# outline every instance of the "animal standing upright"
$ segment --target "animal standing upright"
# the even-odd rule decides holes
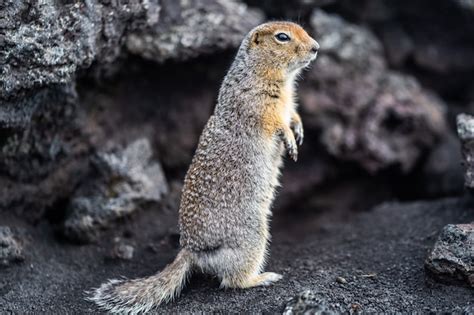
[[[119,313],[134,313],[144,312],[172,299],[179,294],[190,272],[197,269],[217,276],[224,288],[246,288],[268,285],[281,279],[281,275],[271,272],[263,272],[269,238],[269,221],[276,188],[279,184],[280,169],[285,151],[296,161],[298,149],[297,144],[301,145],[303,140],[303,129],[301,119],[296,110],[295,93],[295,80],[300,71],[316,58],[319,46],[299,25],[288,22],[269,22],[256,27],[245,37],[231,66],[222,83],[214,112],[207,123],[199,140],[199,144],[185,179],[179,212],[180,238],[181,249],[175,260],[162,271],[150,277],[132,280],[112,280],[95,289],[90,299],[106,310]]]

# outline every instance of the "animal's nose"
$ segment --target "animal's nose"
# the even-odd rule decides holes
[[[320,47],[320,45],[315,41],[312,47],[311,48],[311,52],[313,53],[317,53]]]

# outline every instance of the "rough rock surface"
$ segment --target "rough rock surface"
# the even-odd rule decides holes
[[[474,287],[474,223],[469,224],[450,224],[444,227],[425,263],[426,268],[432,276],[441,281],[452,283],[461,283],[469,286]]]
[[[158,203],[168,191],[167,183],[161,165],[157,162],[152,160],[152,150],[148,139],[139,139],[131,144],[122,151],[106,153],[99,153],[93,161],[94,166],[99,174],[92,182],[87,182],[78,190],[68,206],[68,214],[63,227],[64,235],[69,239],[80,242],[88,242],[96,240],[99,232],[118,219],[131,214],[142,206],[151,203]]]
[[[0,226],[0,267],[4,267],[8,266],[12,263],[24,260],[23,251],[23,247],[21,243],[15,236],[9,227],[4,226]]]
[[[106,68],[121,56],[124,43],[130,52],[161,61],[169,59],[184,59],[208,52],[236,46],[240,41],[242,35],[262,20],[262,15],[257,11],[248,9],[245,5],[233,1],[199,0],[192,1],[156,0],[135,0],[124,2],[111,1],[61,2],[50,0],[39,2],[9,0],[0,4],[1,28],[5,30],[0,40],[3,48],[0,54],[0,98],[7,98],[13,96],[21,89],[28,89],[54,83],[66,83],[72,80],[77,70],[87,68],[94,62],[100,66]]]
[[[263,15],[255,9],[249,9],[246,5],[232,0],[228,1],[205,0],[183,1],[166,0],[161,3],[157,26],[142,28],[129,34],[126,40],[126,44],[129,51],[149,59],[161,62],[171,59],[185,60],[201,55],[236,47],[240,44],[243,35],[247,33],[250,29],[263,21]]]
[[[119,4],[113,1],[103,5],[100,1],[77,2],[60,2],[50,0],[41,2],[17,1],[5,1],[0,8],[3,16],[2,25],[6,31],[2,38],[3,45],[6,49],[2,50],[0,61],[2,68],[0,79],[1,92],[0,97],[5,98],[13,96],[21,89],[28,89],[55,83],[69,83],[78,69],[89,67],[96,60],[101,63],[114,61],[120,55],[120,41],[126,27],[126,22],[135,15],[144,14],[144,6],[139,6],[140,1],[133,1],[129,4]],[[157,5],[152,2],[150,11],[158,11]]]
[[[425,280],[424,265],[427,251],[432,248],[439,230],[448,223],[456,221],[470,222],[474,219],[471,205],[460,199],[446,199],[430,202],[388,203],[369,211],[357,214],[346,212],[342,219],[330,211],[318,215],[313,211],[302,212],[297,209],[274,215],[272,225],[272,242],[267,270],[284,274],[283,279],[273,286],[241,290],[221,290],[216,279],[195,274],[190,280],[179,299],[160,308],[158,313],[282,313],[289,299],[306,290],[311,290],[327,300],[328,305],[339,304],[343,310],[349,312],[359,305],[363,313],[430,313],[460,313],[473,305],[471,288],[443,285]],[[122,276],[134,278],[153,274],[173,260],[178,250],[176,242],[170,242],[170,229],[177,226],[177,212],[162,212],[156,206],[125,224],[105,232],[98,243],[78,247],[59,243],[51,235],[51,228],[46,224],[40,224],[31,230],[34,246],[30,246],[28,254],[28,266],[14,265],[6,270],[0,270],[0,310],[9,313],[46,313],[95,314],[99,313],[93,304],[84,300],[84,291],[96,287],[105,280]],[[103,260],[116,236],[127,234],[130,229],[134,233],[128,241],[136,243],[134,258],[130,260]],[[3,217],[9,226],[15,226],[19,222]],[[346,278],[347,284],[336,283],[336,277]]]
[[[465,114],[461,114],[457,116],[457,127],[458,135],[461,141],[462,145],[462,151],[464,160],[465,174],[465,186],[472,189],[474,188],[474,116]]]
[[[307,315],[312,314],[320,314],[320,315],[324,314],[329,315],[334,314],[338,314],[342,312],[340,305],[329,306],[327,300],[323,296],[319,296],[310,290],[306,290],[293,298],[287,303],[283,312],[283,315],[303,314]]]
[[[49,88],[40,89],[36,92],[27,94],[18,102],[0,102],[0,131],[2,135],[0,151],[0,172],[7,174],[12,178],[21,179],[29,179],[43,177],[53,170],[60,159],[72,153],[79,154],[82,140],[86,144],[80,130],[79,113],[77,107],[77,93],[74,85],[54,85]]]
[[[370,31],[355,25],[349,24],[336,15],[330,15],[320,10],[315,10],[311,19],[311,25],[321,46],[321,54],[311,72],[302,92],[303,110],[313,128],[321,128],[321,139],[330,153],[341,159],[355,161],[372,173],[390,166],[399,166],[404,173],[410,171],[425,151],[435,144],[438,137],[446,131],[446,126],[442,102],[433,95],[422,89],[414,78],[396,73],[387,69],[381,44]]]
[[[87,158],[90,148],[90,142],[83,126],[83,112],[77,103],[78,97],[75,86],[68,84],[60,84],[22,94],[21,100],[0,102],[0,212],[9,211],[26,214],[27,219],[34,221],[43,216],[49,207],[53,206],[57,201],[68,198],[78,183],[87,171]]]

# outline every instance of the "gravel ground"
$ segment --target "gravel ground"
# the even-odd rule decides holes
[[[296,213],[285,212],[275,214],[273,225],[273,238],[268,270],[283,274],[284,278],[274,286],[247,290],[219,290],[217,280],[201,275],[194,275],[179,299],[158,309],[160,313],[222,312],[229,313],[280,313],[289,299],[305,289],[311,289],[339,310],[347,311],[360,310],[367,312],[460,312],[474,310],[474,289],[438,284],[425,277],[424,261],[441,228],[448,223],[462,223],[474,220],[474,211],[467,201],[459,199],[445,199],[427,202],[387,203],[363,213],[317,212],[312,209],[301,209]],[[84,300],[84,291],[96,286],[108,278],[145,276],[161,269],[172,260],[177,251],[176,214],[150,209],[121,222],[115,230],[107,231],[99,243],[81,246],[64,243],[57,237],[49,224],[42,222],[33,226],[6,215],[1,223],[22,231],[25,241],[25,261],[0,270],[0,313],[26,314],[30,313],[85,314],[98,314],[94,305]],[[130,261],[110,258],[117,235],[125,243],[135,247],[134,256]]]

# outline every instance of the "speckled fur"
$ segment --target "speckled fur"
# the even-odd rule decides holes
[[[299,71],[310,63],[317,55],[310,50],[319,46],[299,25],[287,22],[270,22],[259,26],[252,30],[243,41],[233,63],[222,84],[217,105],[202,134],[194,157],[185,179],[180,208],[181,251],[176,260],[163,271],[149,278],[127,281],[112,281],[95,290],[91,300],[109,311],[120,313],[134,313],[145,312],[162,303],[170,300],[179,293],[187,275],[193,267],[217,276],[221,281],[221,287],[246,288],[270,284],[281,279],[281,275],[270,272],[262,273],[267,254],[267,244],[270,238],[268,227],[275,190],[279,183],[280,168],[285,150],[295,161],[297,157],[297,143],[302,144],[303,130],[294,99],[294,83]],[[292,39],[289,43],[279,43],[273,35],[280,32],[286,32]]]

